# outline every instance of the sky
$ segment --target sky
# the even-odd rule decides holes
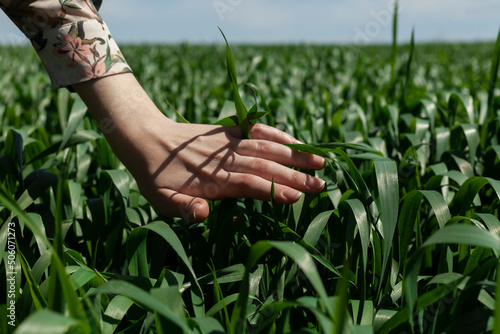
[[[394,0],[319,0],[312,1],[298,0],[141,0],[104,0],[100,13],[109,27],[114,38],[120,43],[222,43],[223,39],[217,27],[221,28],[231,43],[319,43],[328,44],[332,43],[353,44],[390,43],[392,36],[392,15],[394,8]],[[414,28],[416,42],[452,42],[495,41],[500,28],[500,0],[400,0],[398,38],[399,42],[408,42]],[[0,13],[0,44],[27,42],[24,37],[3,13]]]

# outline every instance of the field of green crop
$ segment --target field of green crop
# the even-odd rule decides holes
[[[326,189],[318,195],[305,194],[294,206],[247,199],[229,199],[212,202],[210,218],[200,224],[159,216],[138,191],[136,183],[114,155],[80,98],[64,89],[54,91],[33,50],[20,47],[0,47],[0,291],[0,333],[36,333],[364,333],[500,333],[500,215],[500,85],[497,80],[500,40],[496,43],[453,45],[399,45],[396,51],[390,47],[276,46],[231,46],[243,105],[270,112],[258,120],[286,131],[305,143],[295,148],[327,156],[328,166],[315,174],[327,181]],[[182,121],[173,109],[192,123],[214,123],[236,113],[224,46],[173,46],[121,47],[136,76],[161,110],[169,117]],[[246,83],[253,83],[258,90],[251,90]]]

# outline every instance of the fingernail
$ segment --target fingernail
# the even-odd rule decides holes
[[[195,205],[192,215],[194,220],[198,219],[197,218],[196,215],[196,211],[201,204],[202,203],[199,203]]]
[[[326,160],[322,157],[312,154],[310,154],[307,159],[308,164],[314,168],[323,168],[326,164]]]
[[[321,179],[314,177],[308,177],[306,181],[306,186],[312,190],[317,190],[322,189],[325,183],[325,181]]]
[[[292,189],[286,189],[282,191],[282,196],[291,201],[296,202],[301,197],[302,193]]]

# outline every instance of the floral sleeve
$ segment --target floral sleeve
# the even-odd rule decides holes
[[[54,88],[58,88],[101,77],[126,72],[132,72],[101,17],[97,12],[95,5],[100,6],[101,0],[37,0],[0,0],[0,6],[11,19],[30,40],[36,50],[48,72]]]

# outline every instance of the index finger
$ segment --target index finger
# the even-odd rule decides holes
[[[282,144],[304,144],[292,136],[278,129],[261,123],[257,123],[250,126],[250,139],[261,139],[270,141]],[[237,139],[241,139],[241,132],[238,126],[232,126],[227,128],[230,134]]]

